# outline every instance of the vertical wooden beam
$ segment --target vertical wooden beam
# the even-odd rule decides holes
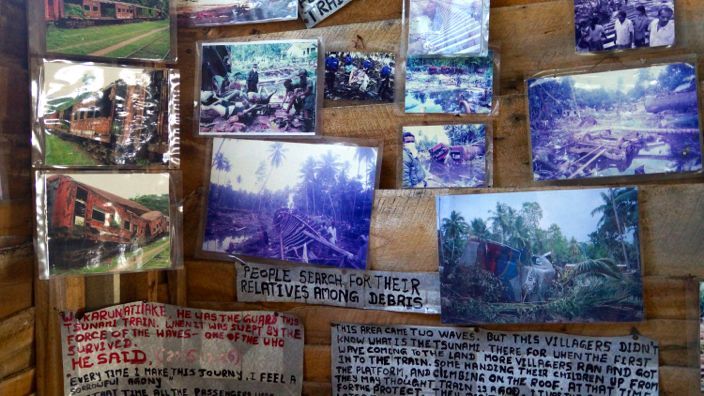
[[[62,343],[59,320],[59,311],[77,311],[85,309],[85,283],[83,277],[66,277],[36,282],[35,293],[36,312],[35,337],[37,347],[36,360],[36,371],[37,393],[43,395],[59,395],[64,393],[63,383],[62,356],[61,348]]]

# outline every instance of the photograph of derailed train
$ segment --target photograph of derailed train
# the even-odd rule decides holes
[[[219,253],[218,256],[237,255],[347,268],[366,269],[373,200],[378,178],[379,148],[370,146],[330,143],[302,143],[216,138],[213,142],[209,191],[205,206],[202,252]]]
[[[294,20],[298,18],[298,0],[177,0],[178,23],[182,26],[211,26],[258,23],[287,20]]]
[[[545,191],[441,196],[437,198],[437,229],[439,241],[442,318],[444,323],[472,324],[507,323],[629,322],[643,320],[643,293],[641,271],[638,190],[634,187]]]
[[[319,95],[317,87],[318,81],[319,46],[317,40],[284,40],[229,43],[201,43],[200,88],[196,112],[199,118],[199,134],[204,135],[312,135],[316,133]]]
[[[48,165],[130,165],[143,166],[151,164],[170,164],[175,137],[170,136],[169,123],[170,112],[176,108],[169,104],[170,95],[179,96],[170,81],[178,72],[162,69],[135,68],[77,64],[61,62],[45,62],[42,67],[43,81],[39,95],[39,119],[44,131],[44,163]]]
[[[491,160],[487,158],[487,137],[485,124],[455,124],[449,125],[404,126],[402,132],[403,145],[402,174],[402,188],[484,187],[488,185],[488,172],[487,165]]]
[[[44,0],[44,21],[46,25],[46,48],[48,52],[79,55],[160,60],[168,58],[171,54],[171,33],[170,4],[168,0]]]
[[[114,272],[124,272],[171,267],[171,256],[169,182],[169,174],[120,174],[98,173],[78,174],[74,173],[52,174],[43,175],[46,191],[46,218],[49,264],[49,276]]]
[[[665,174],[698,172],[702,170],[699,106],[695,63],[682,62],[615,71],[534,78],[528,80],[529,110],[534,180],[553,180],[635,175]]]

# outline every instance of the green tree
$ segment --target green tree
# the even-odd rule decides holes
[[[466,243],[469,230],[469,226],[463,216],[458,212],[453,210],[450,214],[449,218],[443,218],[440,230],[442,237],[442,248],[445,255],[444,259],[447,264],[456,265],[458,260],[462,253]]]
[[[469,234],[481,240],[490,240],[492,235],[486,224],[484,220],[480,218],[474,218],[470,223],[470,229]]]
[[[154,211],[158,211],[167,216],[169,215],[169,196],[166,194],[162,195],[151,194],[147,195],[139,195],[130,199]]]

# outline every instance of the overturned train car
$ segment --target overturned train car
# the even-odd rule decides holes
[[[99,91],[82,94],[51,113],[43,116],[43,124],[46,131],[66,139],[72,139],[80,144],[95,157],[105,164],[129,165],[137,163],[140,159],[147,159],[151,162],[164,162],[164,156],[169,150],[169,97],[170,91],[169,70],[154,70],[145,73],[145,84],[129,84],[122,80],[117,80]]]
[[[85,265],[90,259],[110,257],[119,251],[121,247],[131,247],[142,246],[169,234],[169,217],[158,211],[152,210],[136,202],[118,196],[103,190],[78,182],[66,175],[53,175],[47,178],[47,217],[48,227],[50,263],[62,263],[62,266],[75,267]]]

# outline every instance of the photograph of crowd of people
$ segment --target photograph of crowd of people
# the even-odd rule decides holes
[[[325,63],[325,99],[337,101],[342,100],[348,100],[364,102],[394,102],[394,96],[395,54],[386,52],[327,52]]]
[[[310,135],[315,134],[318,97],[317,92],[318,40],[286,40],[231,43],[202,43],[201,84],[199,107],[199,132],[204,135],[222,134],[227,135]]]
[[[483,187],[487,186],[487,137],[485,124],[454,124],[450,125],[404,126],[402,134],[403,144],[402,188],[422,188]]]
[[[257,23],[286,20],[295,20],[298,16],[298,0],[177,0],[178,23],[182,26],[213,26]]]
[[[407,60],[405,82],[405,113],[412,113],[481,114],[491,113],[493,101],[494,71],[494,56],[492,50],[487,57],[409,57]]]
[[[701,171],[702,165],[698,94],[695,64],[684,62],[612,71],[536,78],[528,80],[529,111],[533,169],[535,180],[550,180],[692,172]]]
[[[581,52],[593,52],[613,50],[623,50],[635,48],[671,46],[675,41],[675,27],[674,4],[673,0],[575,0],[575,27],[576,51]]]
[[[489,21],[489,0],[410,0],[408,44],[408,55],[416,56],[427,55],[445,55],[486,56],[488,49]]]
[[[213,151],[202,247],[204,252],[231,254],[304,263],[361,269],[366,269],[372,208],[380,160],[378,147],[332,143],[302,143],[216,138],[213,142]]]
[[[444,323],[467,324],[603,322],[635,322],[643,319],[643,290],[640,251],[638,190],[634,187],[608,188],[439,196],[436,201],[439,244],[442,319]]]

